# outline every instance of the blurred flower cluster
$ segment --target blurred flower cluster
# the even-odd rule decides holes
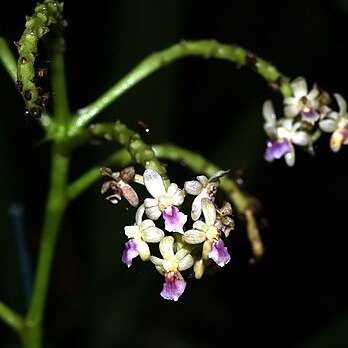
[[[215,199],[220,183],[220,178],[229,172],[221,170],[209,178],[203,175],[199,176],[194,180],[185,182],[182,189],[172,182],[167,189],[160,174],[154,170],[148,169],[141,175],[136,174],[133,167],[128,167],[119,172],[114,172],[109,168],[101,168],[101,174],[112,179],[104,183],[101,190],[102,194],[111,189],[112,194],[106,198],[113,203],[117,203],[123,196],[133,207],[138,206],[135,216],[135,223],[129,226],[125,226],[124,231],[128,239],[122,257],[122,262],[129,267],[132,265],[133,259],[139,256],[142,261],[151,261],[159,273],[164,276],[164,283],[161,295],[164,299],[177,301],[184,291],[186,286],[186,282],[183,276],[183,272],[193,273],[196,279],[200,279],[203,275],[206,268],[214,263],[223,268],[230,260],[230,255],[222,239],[227,236],[234,227],[231,204],[225,201],[221,207],[216,204]],[[145,198],[144,202],[139,206],[139,199],[135,190],[130,186],[131,182],[143,184],[151,197]],[[189,209],[188,215],[180,210]],[[189,201],[188,196],[195,197]]]
[[[295,150],[294,145],[299,146],[313,154],[313,143],[322,132],[331,133],[330,142],[331,151],[338,152],[343,144],[348,144],[348,125],[347,104],[343,97],[339,94],[333,94],[338,107],[338,111],[334,110],[329,106],[332,100],[328,92],[321,90],[315,83],[312,89],[308,92],[307,81],[302,77],[298,77],[291,82],[293,96],[284,98],[283,102],[284,106],[284,117],[278,117],[275,112],[272,102],[268,99],[263,106],[264,130],[269,138],[264,156],[267,161],[271,161],[284,157],[288,166],[293,166],[295,162]]]

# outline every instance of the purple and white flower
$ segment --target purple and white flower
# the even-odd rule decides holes
[[[202,199],[207,198],[214,202],[215,195],[220,184],[220,178],[230,171],[226,171],[220,170],[208,179],[205,175],[197,176],[197,181],[195,180],[185,182],[184,189],[187,193],[193,195],[197,195],[193,201],[191,211],[191,217],[194,221],[198,220],[201,215],[202,211]]]
[[[306,131],[302,129],[302,122],[297,122],[292,118],[287,118],[277,119],[274,110],[272,102],[268,100],[263,104],[264,129],[266,133],[270,138],[267,142],[267,148],[265,152],[264,158],[270,162],[283,156],[288,166],[293,166],[295,162],[295,150],[293,144],[304,146],[311,147],[311,140],[310,136]]]
[[[216,222],[216,210],[214,204],[210,200],[206,198],[202,200],[202,209],[205,221],[198,220],[193,223],[193,228],[189,230],[184,233],[183,238],[188,244],[198,244],[203,243],[202,254],[203,261],[212,258],[220,267],[230,261],[229,255],[227,249],[228,248],[224,249],[224,244],[217,244],[221,239],[220,230]]]
[[[183,214],[177,207],[183,203],[184,199],[184,192],[180,189],[179,189],[177,184],[173,183],[172,182],[166,191],[161,175],[157,172],[148,168],[143,175],[144,184],[148,191],[152,196],[154,198],[146,198],[144,202],[146,215],[152,220],[157,220],[162,214],[165,222],[165,229],[169,232],[178,232],[183,233],[183,226],[187,220],[187,215]]]
[[[339,112],[333,111],[327,113],[319,123],[319,127],[325,132],[332,133],[330,140],[330,147],[333,152],[338,152],[343,144],[348,144],[348,123],[347,104],[344,98],[339,94],[333,94],[336,100],[339,107]]]
[[[194,264],[194,260],[189,251],[185,248],[181,248],[174,254],[174,238],[171,236],[166,236],[160,241],[159,246],[160,252],[163,257],[163,259],[153,256],[150,257],[151,262],[153,262],[158,272],[165,276],[165,281],[161,295],[165,299],[177,301],[184,291],[186,286],[186,283],[180,272],[189,269]]]
[[[310,92],[308,92],[307,81],[302,77],[298,77],[291,82],[292,92],[293,90],[293,96],[284,98],[284,113],[286,117],[292,118],[300,114],[302,121],[305,121],[313,125],[319,119],[319,115],[318,111],[320,104],[319,98],[320,92],[317,85],[315,84]]]
[[[122,256],[122,260],[129,268],[132,264],[132,260],[139,255],[143,261],[149,260],[151,255],[149,247],[147,243],[157,243],[161,241],[164,237],[164,233],[161,229],[157,228],[152,220],[148,219],[142,221],[142,219],[145,209],[143,204],[137,209],[135,220],[135,224],[131,226],[124,226],[125,233],[129,239],[129,241],[125,243],[125,249]]]

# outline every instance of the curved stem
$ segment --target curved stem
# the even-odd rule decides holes
[[[24,322],[22,317],[12,309],[0,301],[0,319],[20,335],[22,331],[24,326]]]
[[[37,268],[36,272],[32,299],[26,319],[27,330],[23,337],[23,341],[27,347],[33,347],[37,348],[41,346],[41,338],[42,322],[47,296],[48,287],[52,264],[58,230],[61,220],[67,204],[67,197],[66,193],[68,169],[69,165],[69,157],[59,148],[58,144],[54,144],[52,148],[51,171],[51,178],[50,189],[47,202],[46,209],[44,216],[43,233],[41,238],[41,242]]]
[[[80,128],[92,121],[94,117],[124,93],[136,84],[154,72],[178,59],[190,56],[194,56],[227,60],[236,64],[249,67],[254,70],[275,88],[276,88],[285,96],[290,96],[292,92],[288,78],[282,74],[272,65],[266,61],[260,58],[250,51],[246,50],[240,46],[223,44],[213,40],[201,40],[199,41],[183,41],[168,48],[162,51],[154,53],[145,59],[118,82],[91,104],[80,110],[72,122],[72,127]]]

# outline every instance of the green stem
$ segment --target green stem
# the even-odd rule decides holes
[[[44,216],[43,233],[41,239],[40,251],[39,254],[32,299],[26,319],[27,330],[23,337],[24,347],[37,348],[41,347],[41,342],[42,322],[47,296],[48,287],[57,235],[60,223],[67,204],[67,197],[66,192],[69,161],[68,156],[59,148],[58,144],[54,144],[52,148],[51,171],[51,180],[46,209]]]
[[[69,106],[69,102],[67,90],[65,68],[64,54],[65,48],[65,41],[63,37],[59,34],[53,41],[52,46],[50,46],[52,60],[51,67],[51,76],[52,94],[54,95],[53,104],[53,114],[54,114],[56,123],[59,128],[58,130],[63,137],[65,137],[67,130],[68,122],[70,115]]]
[[[289,79],[278,71],[274,66],[247,50],[237,45],[229,45],[220,43],[214,40],[201,40],[199,41],[183,41],[159,52],[155,52],[145,59],[118,82],[91,104],[80,110],[73,121],[73,126],[78,128],[82,127],[92,121],[94,117],[124,93],[136,84],[154,72],[178,59],[190,56],[196,56],[206,58],[213,58],[226,60],[242,66],[246,66],[251,68],[259,74],[269,83],[275,88],[279,89],[283,96],[291,96],[292,92]]]
[[[146,169],[152,169],[158,172],[162,177],[166,188],[171,184],[167,176],[166,169],[157,158],[151,146],[145,144],[139,134],[130,129],[125,125],[119,122],[114,123],[99,123],[90,128],[91,136],[98,137],[102,137],[110,141],[111,140],[116,141],[120,144],[126,147],[131,156],[133,161],[141,165]]]
[[[24,323],[23,318],[17,313],[12,309],[0,301],[0,319],[4,322],[15,331],[19,334],[23,331]]]
[[[3,65],[13,81],[16,81],[17,75],[17,63],[12,53],[8,44],[4,38],[0,36],[0,61]]]
[[[13,54],[12,53],[8,44],[4,38],[0,37],[0,61],[10,76],[13,82],[16,83],[17,79],[17,63]],[[40,123],[44,129],[49,130],[53,125],[52,119],[46,111],[43,111],[43,112],[39,120]]]

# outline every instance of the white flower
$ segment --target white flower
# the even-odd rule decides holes
[[[315,83],[310,92],[308,92],[307,84],[306,80],[302,77],[298,77],[292,81],[291,85],[293,92],[293,96],[284,98],[284,113],[286,117],[292,118],[300,114],[302,119],[303,120],[313,124],[319,119],[319,115],[317,111],[320,105],[319,98],[318,99],[320,91]]]
[[[170,272],[174,272],[183,271],[188,269],[194,264],[194,260],[188,249],[182,248],[175,253],[174,252],[174,238],[171,236],[166,236],[160,241],[159,246],[160,252],[164,259],[159,258],[155,256],[151,256],[150,259],[154,264],[159,273],[164,274]]]
[[[337,152],[341,148],[342,144],[348,144],[348,123],[347,104],[344,98],[339,94],[333,94],[336,99],[339,108],[339,112],[333,111],[327,113],[323,119],[319,123],[319,127],[325,132],[332,133],[330,140],[330,147],[332,151]]]
[[[155,198],[146,198],[144,202],[146,215],[152,220],[157,220],[162,214],[165,221],[165,227],[168,232],[183,232],[183,226],[187,220],[187,216],[179,211],[176,207],[181,205],[184,200],[184,192],[180,189],[179,189],[177,184],[173,183],[172,182],[166,191],[161,175],[157,172],[148,168],[143,175],[144,183],[149,193]]]
[[[205,175],[197,176],[197,181],[195,180],[185,182],[184,187],[185,191],[190,194],[196,196],[192,204],[191,212],[191,216],[192,220],[196,221],[200,216],[202,212],[202,199],[206,198],[212,200],[213,200],[218,188],[220,184],[220,178],[230,171],[226,171],[220,170],[208,179]]]
[[[131,226],[125,226],[124,230],[126,235],[129,239],[131,243],[127,242],[125,250],[122,258],[124,263],[130,267],[133,258],[137,256],[137,252],[144,262],[145,261],[149,260],[151,255],[149,247],[147,243],[157,243],[161,241],[164,237],[164,233],[161,229],[157,228],[152,220],[148,219],[142,221],[142,219],[145,209],[143,204],[137,209],[135,220],[135,224]]]

